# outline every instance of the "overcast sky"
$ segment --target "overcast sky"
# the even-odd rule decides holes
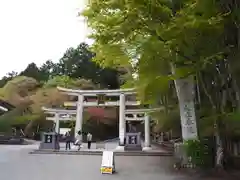
[[[81,42],[86,41],[87,29],[84,21],[77,17],[78,11],[82,9],[84,5],[84,0],[0,0],[0,77],[11,71],[16,71],[18,72],[24,69],[30,62],[34,62],[38,65],[40,65],[49,59],[56,61],[61,57],[67,48],[71,47],[75,47]]]

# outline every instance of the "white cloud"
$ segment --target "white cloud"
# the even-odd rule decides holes
[[[83,20],[77,17],[78,12],[84,5],[84,0],[0,0],[0,73],[0,77],[13,70],[18,72],[24,69],[30,62],[34,62],[39,65],[50,58],[54,61],[59,59],[68,47],[75,47],[81,42],[86,41],[87,29]]]

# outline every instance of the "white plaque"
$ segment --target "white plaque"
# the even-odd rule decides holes
[[[198,137],[197,132],[196,120],[194,108],[194,102],[188,101],[186,102],[184,102],[184,106],[183,108],[184,114],[184,118],[182,120],[183,135],[183,139],[185,140],[196,139]]]

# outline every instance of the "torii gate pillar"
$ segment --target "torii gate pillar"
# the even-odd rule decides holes
[[[120,94],[120,99],[119,114],[119,144],[120,146],[124,146],[125,144],[124,140],[125,140],[126,127],[125,116],[125,96],[124,94]]]
[[[151,148],[151,147],[150,143],[151,145],[150,140],[150,117],[146,112],[144,119],[144,123],[145,137],[145,145],[143,149],[144,150],[150,150]]]
[[[81,131],[82,133],[83,116],[83,108],[84,108],[83,104],[84,100],[84,97],[81,93],[79,96],[78,94],[77,109],[76,119],[75,130],[75,138],[77,135],[78,131]],[[81,136],[82,138],[82,135]]]
[[[55,113],[55,132],[59,134],[60,132],[60,125],[59,114],[57,113]]]

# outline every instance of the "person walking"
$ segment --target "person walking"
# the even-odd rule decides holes
[[[92,148],[91,147],[92,138],[92,134],[89,132],[87,135],[87,139],[88,149]]]
[[[76,136],[76,140],[74,144],[77,146],[78,146],[78,152],[81,148],[82,142],[82,136],[80,135],[82,135],[81,131],[78,131],[77,135]]]
[[[64,149],[68,150],[69,149],[70,151],[71,147],[71,135],[69,131],[68,132],[67,131],[65,135],[66,141],[66,148]]]

